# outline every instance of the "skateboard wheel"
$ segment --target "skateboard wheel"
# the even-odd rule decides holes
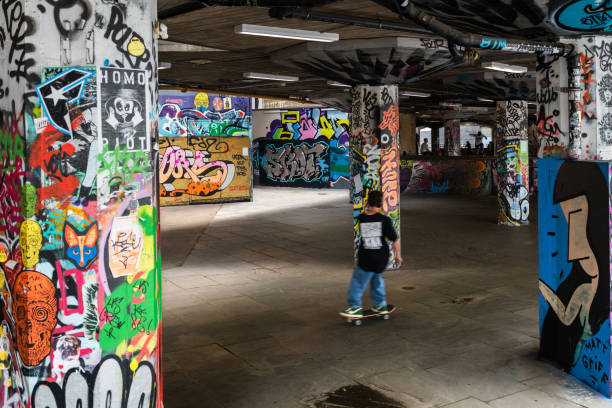
[[[353,321],[353,319],[348,318],[346,319],[347,323],[352,323]]]
[[[385,314],[384,316],[383,314],[383,319],[385,320],[389,320],[390,316],[389,314]]]
[[[357,320],[355,320],[354,323],[356,326],[360,326],[362,323],[363,322],[359,319]]]

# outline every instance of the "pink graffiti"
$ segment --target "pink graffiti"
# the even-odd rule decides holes
[[[300,117],[300,131],[301,135],[300,140],[307,139],[311,139],[315,138],[318,131],[316,126],[310,117],[309,119],[305,110]]]
[[[163,183],[171,179],[176,179],[189,178],[196,183],[200,181],[200,176],[213,169],[221,169],[224,175],[223,180],[227,177],[228,167],[226,163],[222,161],[204,162],[205,156],[201,151],[195,150],[195,158],[188,159],[185,149],[175,149],[168,147],[160,165],[160,182]]]
[[[63,271],[61,266],[60,261],[56,261],[56,268],[58,275],[60,290],[59,309],[63,312],[66,317],[76,313],[81,314],[84,312],[84,307],[82,289],[84,282],[83,272],[76,269],[67,270]],[[71,275],[77,286],[78,300],[78,306],[69,308],[67,302],[66,281]]]

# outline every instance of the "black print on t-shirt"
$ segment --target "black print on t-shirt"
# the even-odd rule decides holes
[[[382,226],[382,222],[372,222],[368,223],[360,223],[360,231],[362,240],[363,248],[366,249],[378,249],[382,248],[383,244],[382,238],[383,236]]]

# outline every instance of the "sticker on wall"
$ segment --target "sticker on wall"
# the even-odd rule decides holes
[[[137,272],[144,241],[144,232],[137,216],[132,216],[116,217],[113,221],[109,239],[109,266],[112,273],[115,278],[122,276],[132,275]]]
[[[62,72],[52,77],[36,87],[36,92],[40,100],[43,109],[48,119],[56,129],[63,133],[72,135],[71,120],[69,113],[69,105],[76,103],[83,95],[86,81],[93,73],[87,70],[75,67]]]
[[[102,143],[107,146],[109,151],[113,151],[116,147],[125,148],[129,151],[150,150],[150,141],[147,135],[146,118],[146,94],[147,78],[146,71],[140,70],[100,67],[98,77],[99,94],[101,103],[100,116]]]

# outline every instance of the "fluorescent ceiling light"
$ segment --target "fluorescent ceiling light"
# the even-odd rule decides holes
[[[172,65],[171,64],[170,62],[160,62],[158,66],[158,70],[169,69],[170,69]]]
[[[323,33],[316,31],[303,30],[275,27],[247,24],[241,24],[236,26],[235,27],[235,33],[242,34],[270,37],[322,42],[334,42],[339,40],[339,34],[335,33]]]
[[[429,97],[432,95],[429,93],[425,93],[413,91],[405,91],[400,93],[403,96],[422,97]]]
[[[187,61],[193,64],[200,65],[204,65],[212,62],[212,60],[202,59],[196,59]]]
[[[158,51],[161,52],[214,52],[225,51],[225,50],[203,46],[184,43],[176,42],[177,41],[160,40],[158,43]]]
[[[327,81],[327,84],[331,86],[342,87],[351,87],[351,85],[346,84],[334,81]]]
[[[242,74],[245,78],[254,79],[260,79],[276,81],[294,82],[299,81],[299,77],[292,76],[278,75],[262,73],[247,72]]]
[[[528,68],[523,66],[512,65],[496,62],[487,62],[480,65],[484,68],[498,71],[514,73],[523,73],[527,72]]]
[[[477,100],[483,102],[494,102],[494,100],[485,98],[477,97]]]

